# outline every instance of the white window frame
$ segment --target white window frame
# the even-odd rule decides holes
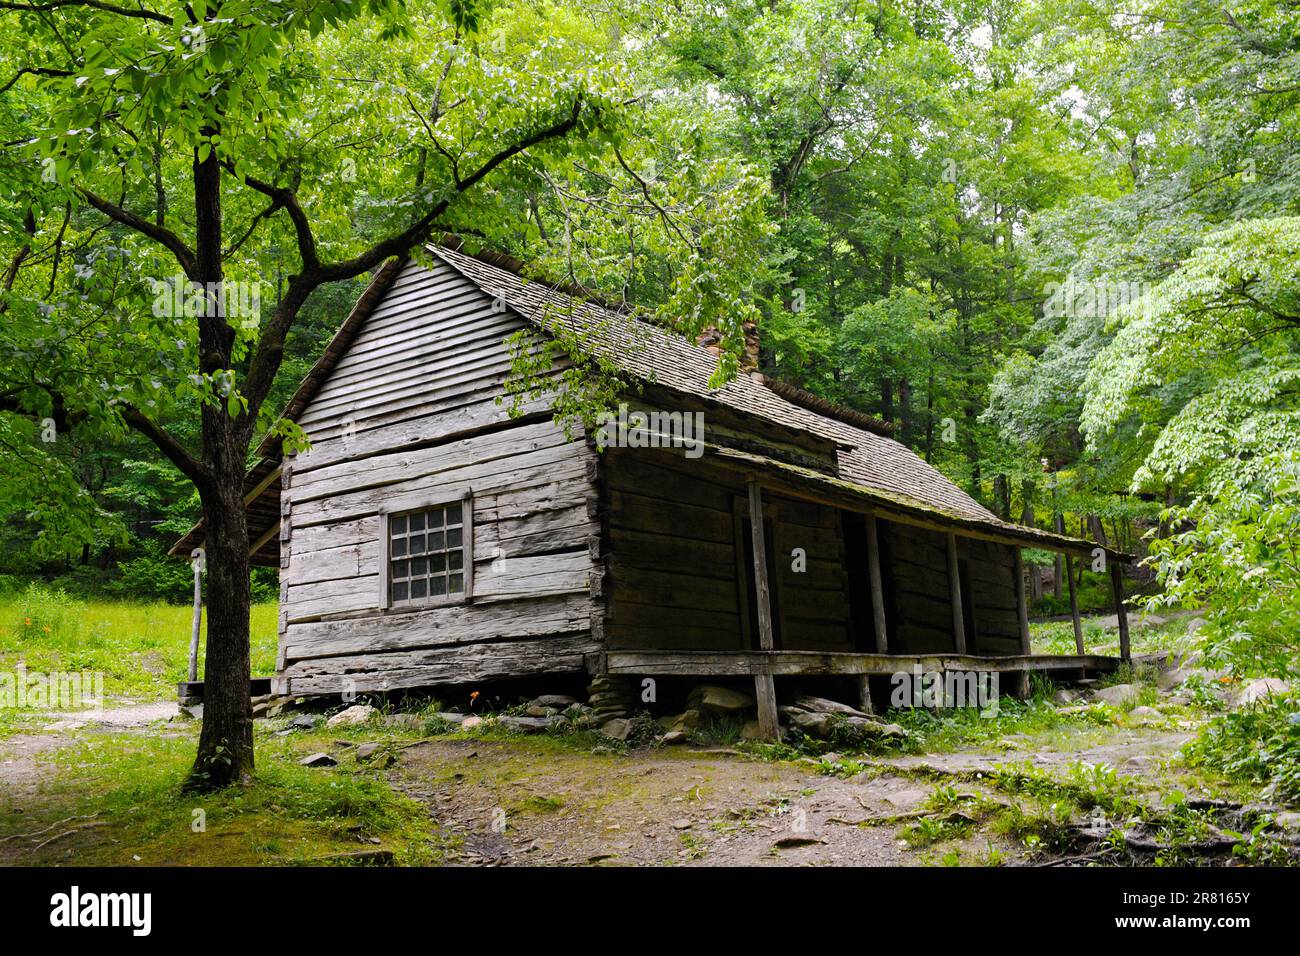
[[[427,608],[467,603],[472,599],[474,574],[473,493],[468,489],[459,496],[444,496],[435,498],[403,499],[379,508],[379,609],[395,613]],[[396,604],[392,601],[390,583],[392,557],[390,523],[392,518],[450,506],[459,503],[462,507],[462,539],[461,548],[463,555],[463,592],[431,596],[413,600],[408,599]]]

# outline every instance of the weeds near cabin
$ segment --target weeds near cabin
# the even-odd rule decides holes
[[[1264,787],[1263,796],[1289,803],[1300,803],[1300,703],[1294,699],[1269,697],[1255,705],[1216,716],[1183,750],[1189,766],[1207,768],[1237,782]]]

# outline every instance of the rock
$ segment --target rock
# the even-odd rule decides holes
[[[480,726],[484,724],[484,719],[476,715],[471,715],[464,718],[460,723],[461,730],[469,730]]]
[[[841,714],[848,716],[867,718],[868,714],[846,704],[823,698],[805,695],[796,699],[795,705],[807,711],[819,713]]]
[[[310,755],[299,760],[300,765],[308,767],[328,767],[337,765],[337,760],[332,756],[326,753],[321,752]]]
[[[1195,634],[1202,629],[1206,624],[1204,617],[1193,617],[1187,622],[1185,633],[1190,636]]]
[[[363,724],[378,714],[378,710],[369,705],[359,704],[351,706],[329,718],[326,723],[326,727],[353,726]]]
[[[626,718],[616,718],[606,722],[601,726],[600,731],[603,735],[619,740],[626,740],[631,727],[631,721]]]
[[[1152,707],[1146,706],[1134,707],[1129,713],[1129,717],[1141,724],[1145,724],[1163,722],[1164,716],[1161,712]]]
[[[1060,706],[1069,706],[1074,704],[1077,699],[1077,695],[1072,691],[1064,689],[1059,689],[1054,692],[1051,699],[1054,704]]]
[[[1248,706],[1267,701],[1269,698],[1282,697],[1288,695],[1291,689],[1288,682],[1279,678],[1270,677],[1255,680],[1245,686],[1236,697],[1235,706],[1240,707]]]
[[[536,698],[530,702],[532,706],[554,708],[561,711],[573,705],[578,703],[577,699],[571,696],[565,695],[543,695]]]
[[[378,743],[370,742],[359,745],[356,751],[356,757],[358,761],[367,761],[373,757],[382,750],[382,745]]]
[[[689,734],[699,727],[701,715],[698,710],[690,709],[677,716],[662,718],[659,725],[669,732],[681,732]]]
[[[1279,828],[1291,831],[1295,831],[1300,830],[1300,812],[1294,811],[1280,811],[1274,815],[1273,822]]]
[[[1093,691],[1094,700],[1100,701],[1114,707],[1122,707],[1137,701],[1142,688],[1135,684],[1119,684]]]
[[[563,718],[553,715],[546,717],[522,716],[503,716],[498,719],[497,723],[501,726],[513,731],[523,733],[541,733],[562,722]]]
[[[195,720],[202,720],[203,714],[203,704],[200,703],[192,706],[180,708],[181,712]]]
[[[531,704],[525,708],[525,715],[531,718],[545,718],[554,716],[558,714],[558,710],[554,707]]]
[[[692,691],[688,699],[693,709],[718,713],[733,713],[755,707],[755,700],[753,696],[742,692],[714,685],[700,685]]]
[[[820,845],[828,843],[825,839],[804,835],[787,835],[777,839],[774,844],[774,848],[778,849],[798,847],[812,845]]]
[[[1164,670],[1157,676],[1157,688],[1162,691],[1170,691],[1182,685],[1194,671],[1190,667],[1181,666],[1175,668]]]
[[[315,728],[320,724],[322,719],[320,715],[316,714],[303,714],[294,718],[289,722],[288,727],[293,729],[302,730],[311,730]]]
[[[693,824],[691,820],[683,818],[672,821],[672,827],[677,830],[686,830],[691,828]]]
[[[383,725],[403,729],[417,730],[422,728],[426,720],[417,714],[405,713],[383,715],[381,721]]]
[[[790,722],[791,726],[809,736],[820,738],[824,738],[829,735],[832,727],[832,715],[824,713],[815,713],[792,707],[783,707],[779,710]]]
[[[688,742],[688,734],[682,731],[670,731],[659,738],[659,742],[666,746],[681,745]]]

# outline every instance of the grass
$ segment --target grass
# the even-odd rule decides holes
[[[176,683],[186,678],[192,611],[189,607],[134,601],[76,600],[61,592],[34,585],[22,593],[0,596],[0,672],[13,672],[19,662],[30,672],[97,672],[103,675],[103,687],[106,697],[145,701],[174,697]],[[266,676],[274,671],[277,635],[277,606],[273,603],[261,603],[252,607],[251,624],[252,673]]]
[[[44,863],[68,862],[84,865],[241,865],[352,862],[345,854],[388,849],[397,864],[421,865],[440,862],[452,842],[435,828],[421,804],[392,790],[376,770],[360,765],[308,769],[296,761],[319,741],[277,737],[259,731],[257,777],[251,785],[199,796],[181,794],[180,785],[194,758],[193,732],[136,735],[87,735],[65,748],[42,755],[41,798],[34,809],[0,811],[0,837],[31,833],[70,817],[88,817],[92,827],[37,850],[27,838],[7,841],[15,862]],[[49,830],[51,835],[81,825],[71,821]]]

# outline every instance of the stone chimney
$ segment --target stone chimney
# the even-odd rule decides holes
[[[744,347],[739,359],[739,371],[743,373],[751,373],[759,370],[759,337],[757,324],[753,322],[745,322],[742,327],[744,338]],[[716,327],[708,327],[697,338],[697,344],[707,349],[716,356],[720,356],[722,349],[722,335]]]

